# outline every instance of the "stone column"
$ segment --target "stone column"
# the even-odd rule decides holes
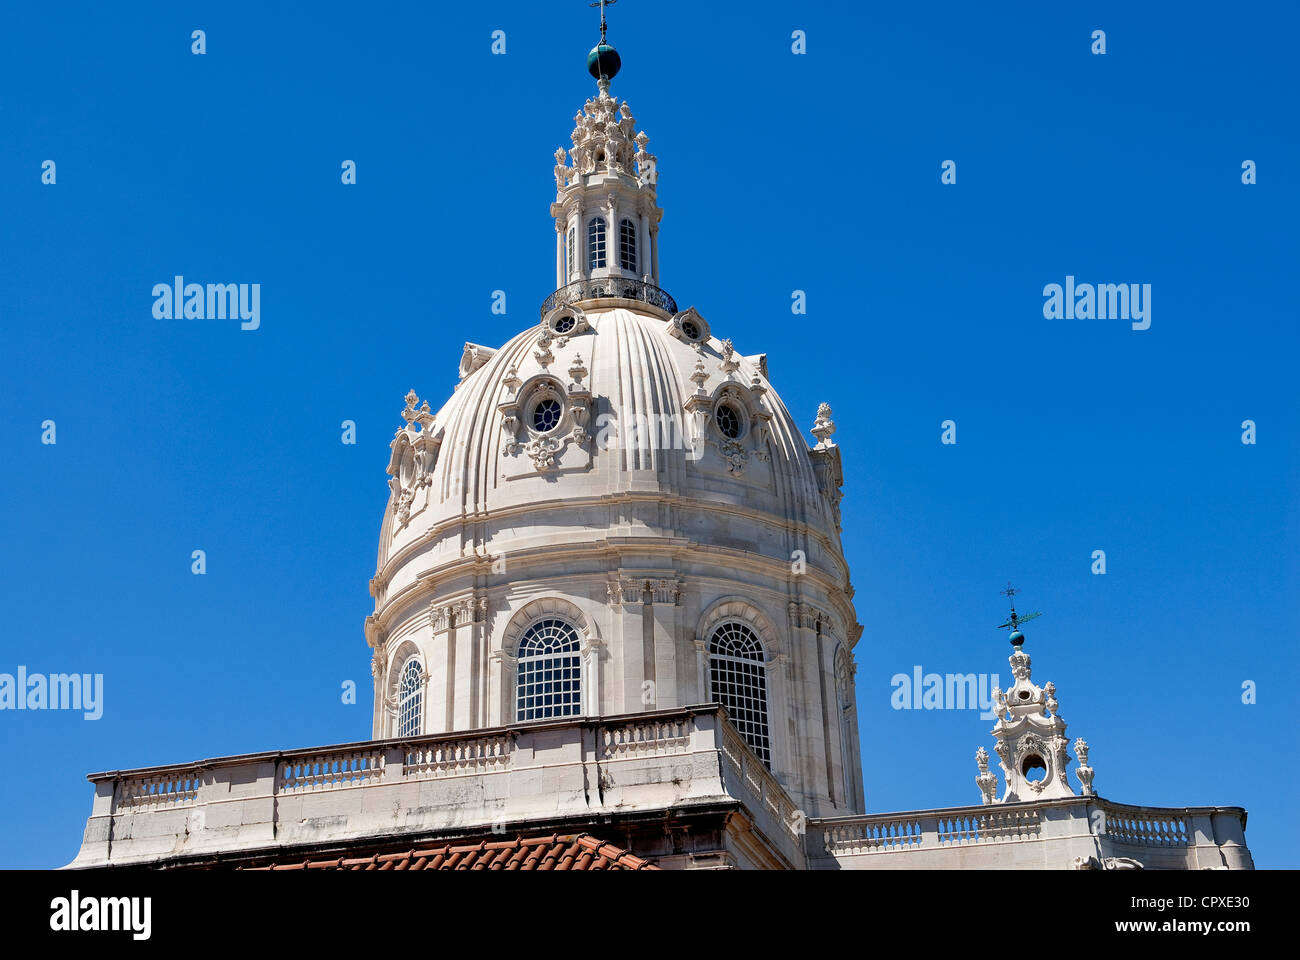
[[[618,195],[612,192],[607,197],[607,213],[608,221],[606,233],[606,263],[610,276],[616,276],[622,275],[618,257]]]
[[[621,674],[611,677],[607,713],[631,713],[649,709],[642,702],[645,681],[654,681],[653,628],[653,607],[648,598],[644,579],[620,576],[610,579],[608,586],[609,598],[614,613],[615,635],[612,640],[616,654],[610,659],[621,666]]]
[[[650,281],[650,266],[649,219],[647,213],[643,211],[639,217],[640,223],[638,241],[637,260],[638,273],[645,280]]]
[[[564,242],[565,238],[564,233],[564,221],[557,217],[555,223],[557,236],[556,255],[557,258],[556,263],[557,270],[556,279],[556,285],[557,289],[565,285],[565,278],[566,266],[564,260]]]
[[[790,649],[789,689],[785,699],[778,699],[773,702],[790,704],[795,711],[795,734],[790,744],[791,756],[790,783],[798,785],[799,802],[810,815],[817,816],[826,811],[830,798],[827,753],[823,722],[822,673],[825,667],[821,659],[816,625],[820,612],[810,604],[791,600],[789,608]]]
[[[579,276],[582,280],[590,280],[590,267],[588,231],[587,223],[588,213],[585,203],[580,199],[577,204],[576,209],[577,241],[577,254],[575,262]]]
[[[655,685],[653,702],[644,709],[661,709],[681,706],[684,702],[679,686],[677,646],[676,639],[680,633],[681,596],[680,583],[676,578],[653,581],[652,603],[653,633],[651,638],[653,661],[651,665]]]

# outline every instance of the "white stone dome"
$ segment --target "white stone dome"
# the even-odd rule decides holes
[[[400,488],[391,499],[380,562],[425,539],[430,530],[503,511],[537,513],[574,503],[633,494],[716,513],[731,508],[770,515],[777,521],[769,530],[733,531],[734,548],[781,557],[787,564],[798,545],[783,538],[789,522],[808,527],[811,552],[839,580],[845,579],[834,506],[821,492],[809,447],[777,393],[766,384],[764,357],[739,357],[715,337],[695,345],[671,334],[681,322],[621,307],[561,311],[576,320],[576,333],[546,338],[542,324],[520,333],[495,352],[467,344],[466,357],[488,355],[484,363],[466,374],[453,395],[427,424],[429,455],[418,480],[410,467],[409,503],[403,503]],[[490,553],[502,553],[527,545],[531,521],[479,545]],[[543,434],[530,420],[536,404],[548,400],[560,409],[558,428]],[[404,430],[395,442],[394,470],[401,486],[401,458],[417,456],[418,430]],[[605,538],[608,531],[567,524],[566,540],[582,542]],[[731,408],[738,430],[735,438],[723,435],[716,416],[722,407]],[[707,377],[698,384],[689,379],[699,366]],[[683,527],[672,532],[690,538],[691,531]],[[541,535],[552,542],[554,530]]]
[[[573,716],[607,717],[718,702],[727,706],[735,729],[812,816],[862,810],[851,650],[859,634],[839,532],[841,465],[828,405],[817,410],[811,447],[768,382],[765,356],[740,357],[694,308],[682,312],[658,285],[657,170],[626,104],[617,105],[604,81],[577,121],[571,167],[557,150],[555,216],[557,284],[540,322],[496,349],[466,343],[457,390],[437,412],[410,392],[388,464],[390,495],[381,530],[372,614],[365,623],[375,681],[374,736],[382,738],[470,730]]]

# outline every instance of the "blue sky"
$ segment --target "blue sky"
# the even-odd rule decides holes
[[[1258,866],[1295,866],[1297,626],[1296,233],[1294,5],[1036,5],[621,2],[609,14],[624,67],[612,91],[628,99],[660,162],[662,285],[746,354],[768,352],[772,383],[800,423],[811,426],[819,401],[832,403],[845,463],[844,537],[865,632],[856,652],[866,794],[872,812],[978,802],[974,749],[993,742],[977,712],[891,710],[894,673],[1008,672],[1000,588],[1014,580],[1024,608],[1047,611],[1027,632],[1037,681],[1054,680],[1070,735],[1088,738],[1099,793],[1122,803],[1243,805]],[[362,632],[386,488],[387,449],[408,387],[438,407],[451,390],[464,340],[496,346],[530,323],[554,284],[552,155],[594,86],[583,66],[598,26],[585,2],[486,4],[9,4],[0,25],[0,422],[1,671],[103,673],[105,716],[0,712],[8,775],[0,780],[0,866],[58,866],[74,857],[92,799],[85,772],[368,737],[369,654]],[[174,277],[262,284],[261,329],[243,333],[235,321],[155,320],[150,289]],[[1138,332],[1121,320],[1044,320],[1042,288],[1065,279],[1152,284],[1152,327]],[[361,704],[341,704],[340,684],[357,681]],[[357,422],[356,446],[339,443],[341,420]],[[207,551],[207,575],[189,573],[193,549]],[[790,314],[794,289],[807,291],[808,315]],[[506,30],[507,55],[490,54],[492,30]],[[40,444],[43,420],[57,421],[57,445]],[[1090,54],[1092,30],[1106,30],[1107,54]],[[507,291],[507,315],[489,312],[494,289]],[[940,184],[940,163],[957,162],[957,184]],[[957,444],[939,443],[944,419],[957,422]],[[1242,161],[1256,161],[1258,184],[1241,184]],[[191,30],[202,28],[208,53],[191,55]],[[791,54],[793,30],[807,31],[807,54]],[[339,183],[346,159],[358,165],[356,186]],[[1257,444],[1240,442],[1244,419],[1257,422]],[[56,161],[56,184],[41,184],[42,161]],[[1095,549],[1106,550],[1107,574],[1090,572]],[[1242,704],[1242,682],[1256,682],[1258,703]]]

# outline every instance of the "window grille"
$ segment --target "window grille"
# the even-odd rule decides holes
[[[709,645],[712,700],[724,705],[734,726],[767,767],[771,768],[765,660],[761,642],[752,630],[742,623],[731,621],[719,625],[712,634]]]
[[[620,266],[623,270],[635,273],[637,269],[637,254],[636,227],[630,219],[623,219],[620,224],[619,248],[620,256]]]
[[[561,619],[549,618],[534,623],[525,633],[518,647],[516,719],[520,721],[579,715],[581,710],[580,646],[578,634],[572,625]]]
[[[588,250],[589,270],[604,268],[606,264],[606,221],[602,218],[595,218],[589,222],[588,233]]]
[[[540,433],[545,433],[555,428],[560,422],[562,408],[558,399],[548,396],[539,401],[533,409],[532,414],[532,421],[533,429]]]
[[[418,736],[421,732],[422,696],[422,668],[418,659],[412,658],[405,664],[399,686],[399,714],[398,737]]]
[[[741,433],[741,421],[740,416],[734,407],[728,404],[720,404],[717,409],[715,415],[715,420],[719,429],[723,436],[729,439],[738,439]]]

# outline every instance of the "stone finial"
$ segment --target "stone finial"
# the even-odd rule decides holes
[[[570,170],[566,162],[566,150],[562,147],[557,149],[554,156],[556,163],[554,171],[557,192],[563,191],[567,183]]]
[[[1076,739],[1074,746],[1079,765],[1075,772],[1080,782],[1082,794],[1086,796],[1095,795],[1093,784],[1095,771],[1088,764],[1089,744],[1081,737]]]
[[[587,370],[582,360],[581,356],[577,356],[568,370],[569,375],[577,386],[581,389],[583,379],[587,374]]]
[[[823,402],[819,406],[814,424],[810,432],[818,439],[817,448],[822,449],[833,445],[829,439],[836,431],[836,425],[831,418],[832,410],[829,404]]]
[[[702,353],[697,343],[696,347],[698,356],[694,370],[689,379],[696,384],[696,395],[701,397],[707,395],[704,385],[708,379],[708,375],[706,371],[703,359]]]
[[[408,425],[414,421],[417,417],[416,404],[420,401],[418,396],[412,388],[405,397],[405,408],[402,412],[401,416]]]
[[[730,339],[725,339],[722,345],[722,360],[720,366],[725,376],[730,377],[739,367],[739,363],[735,356],[734,345]]]
[[[980,790],[983,804],[993,804],[995,800],[998,783],[997,776],[989,770],[989,756],[985,748],[982,746],[977,749],[976,760],[979,773],[975,781]]]
[[[553,338],[548,327],[543,324],[537,343],[539,349],[534,352],[534,357],[542,368],[547,368],[554,360],[554,356],[550,349]]]

